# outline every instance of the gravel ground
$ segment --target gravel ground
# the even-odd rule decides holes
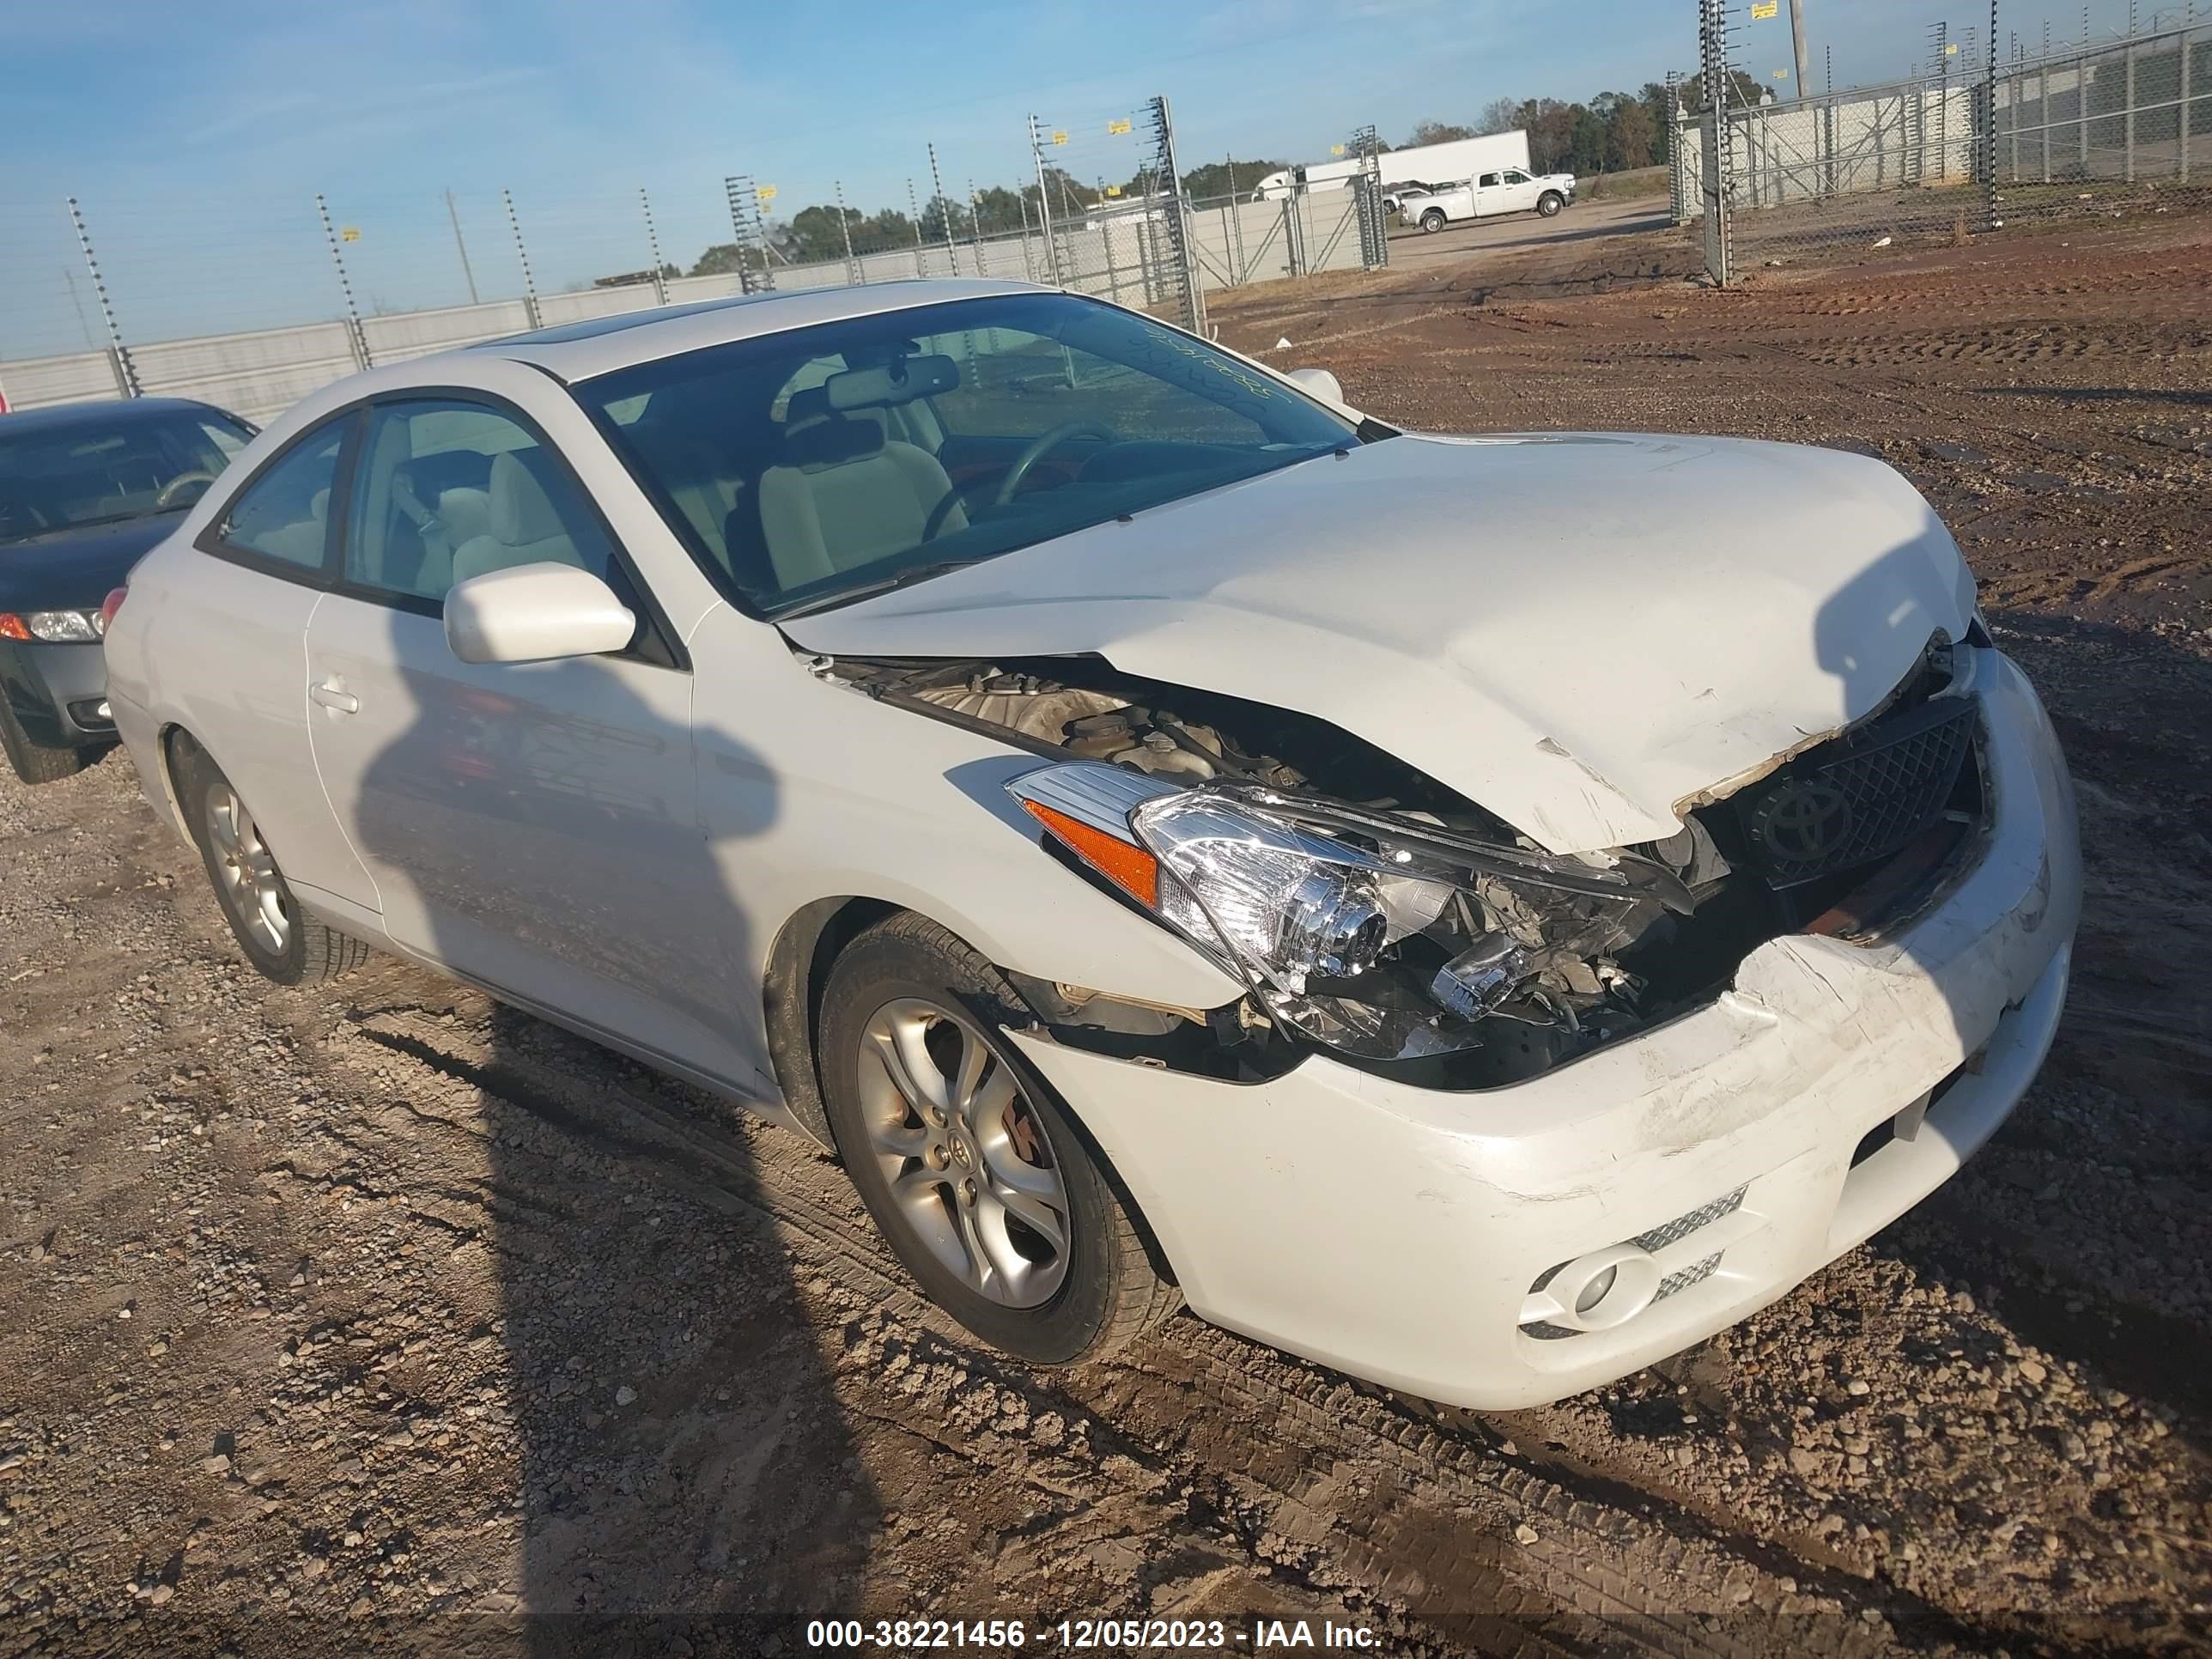
[[[280,990],[242,967],[191,854],[155,822],[121,757],[36,793],[0,782],[0,1652],[795,1653],[812,1617],[1027,1618],[1034,1638],[1064,1617],[1332,1620],[1401,1653],[2188,1652],[2212,1642],[2212,568],[2203,539],[2212,465],[2212,244],[2182,223],[1767,275],[1740,294],[1689,290],[1674,237],[1637,234],[1243,295],[1216,310],[1231,343],[1337,369],[1354,400],[1385,416],[1448,428],[1606,426],[1732,432],[1869,447],[1907,470],[1959,528],[2001,640],[2045,685],[2081,778],[2091,883],[2074,998],[2045,1077],[1990,1148],[1929,1202],[1760,1316],[1657,1370],[1542,1410],[1483,1417],[1391,1399],[1181,1317],[1120,1363],[1039,1376],[974,1352],[906,1290],[834,1167],[800,1143],[576,1039],[383,957],[335,988]]]

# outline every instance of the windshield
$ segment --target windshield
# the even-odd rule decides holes
[[[1142,316],[1072,295],[1018,294],[898,311],[745,340],[620,371],[580,385],[576,391],[678,532],[725,591],[757,615],[773,616],[835,604],[1228,484],[1360,442],[1353,423],[1246,363]]]
[[[218,416],[183,411],[156,416],[123,405],[60,427],[44,424],[10,434],[8,420],[0,418],[0,544],[21,542],[68,530],[188,508],[250,439],[247,430]]]

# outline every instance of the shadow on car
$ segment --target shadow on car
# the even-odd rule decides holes
[[[754,1196],[748,1140],[731,1107],[502,1003],[489,1022],[489,1055],[468,1078],[511,1107],[487,1152],[508,1407],[520,1455],[508,1502],[520,1516],[519,1618],[526,1650],[539,1656],[665,1650],[681,1636],[712,1650],[752,1651],[770,1633],[797,1647],[808,1620],[852,1613],[880,1515],[874,1487],[859,1460],[788,1256]],[[365,854],[381,868],[436,871],[411,894],[441,957],[466,970],[487,947],[465,916],[471,908],[614,987],[649,977],[674,943],[641,925],[680,896],[690,933],[732,966],[751,960],[746,920],[728,900],[709,847],[672,803],[638,798],[620,769],[623,754],[658,744],[688,757],[694,733],[629,702],[611,678],[588,732],[520,698],[489,704],[447,682],[409,676],[416,713],[411,727],[371,763],[366,787],[388,810],[364,812]],[[641,1136],[638,1121],[657,1113],[690,1115],[717,1152],[708,1166]],[[774,774],[760,767],[757,817],[736,833],[759,834],[775,817]]]

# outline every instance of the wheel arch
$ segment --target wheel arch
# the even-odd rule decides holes
[[[157,769],[165,804],[174,829],[187,841],[197,843],[183,802],[177,774],[181,763],[180,744],[188,744],[206,755],[206,747],[188,727],[177,720],[161,725],[156,734],[159,763]]]
[[[848,895],[821,898],[805,904],[787,918],[775,939],[763,977],[763,1016],[771,1065],[784,1101],[794,1118],[828,1150],[842,1156],[828,1117],[817,1057],[821,1009],[832,965],[846,946],[866,929],[887,917],[904,913],[920,916],[969,944],[957,928],[916,906],[872,896]],[[1156,1273],[1169,1284],[1179,1283],[1170,1258],[1141,1206],[1095,1133],[1016,1048],[1012,1056],[1030,1085],[1049,1091],[1128,1210]]]
[[[832,966],[848,945],[878,921],[902,914],[918,916],[975,950],[957,928],[915,905],[871,896],[849,895],[812,900],[787,918],[774,941],[763,979],[763,1008],[771,1063],[791,1115],[827,1149],[842,1158],[830,1124],[816,1056],[822,1004]],[[1004,1046],[1027,1086],[1049,1095],[1126,1209],[1153,1272],[1168,1285],[1180,1285],[1175,1267],[1143,1207],[1094,1130],[1014,1043]]]
[[[829,1151],[837,1151],[825,1107],[817,1057],[817,1042],[822,1000],[831,963],[849,941],[874,922],[908,907],[872,896],[845,895],[813,900],[787,917],[773,943],[763,978],[763,1012],[769,1054],[775,1080],[793,1117]]]

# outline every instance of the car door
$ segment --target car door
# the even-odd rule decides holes
[[[311,741],[305,675],[307,632],[330,574],[331,499],[340,487],[343,459],[356,419],[350,410],[312,428],[256,469],[199,534],[191,578],[169,586],[150,617],[142,657],[150,679],[143,691],[153,705],[171,710],[237,788],[299,897],[337,921],[360,923],[376,915],[375,888],[335,818],[318,781]]]
[[[1534,210],[1541,188],[1526,172],[1517,168],[1506,168],[1502,173],[1497,206],[1492,211],[1509,212]]]
[[[1474,213],[1478,217],[1488,216],[1505,210],[1501,175],[1495,172],[1481,173],[1470,185]]]
[[[738,1043],[722,999],[715,928],[726,902],[699,828],[690,674],[610,529],[572,471],[521,409],[485,396],[444,394],[386,400],[369,409],[341,541],[341,577],[312,619],[307,651],[315,758],[340,819],[378,884],[387,933],[397,945],[530,1005],[720,1079],[750,1086],[762,1068]],[[572,563],[606,580],[641,622],[629,649],[607,655],[524,663],[464,664],[447,646],[441,604],[454,581],[520,564]]]

